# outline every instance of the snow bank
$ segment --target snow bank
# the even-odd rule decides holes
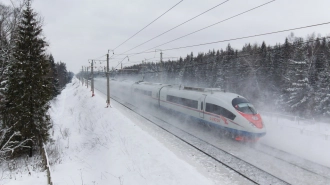
[[[55,142],[48,146],[49,153],[52,167],[52,178],[54,185],[61,184],[141,184],[145,185],[162,184],[166,185],[175,184],[187,184],[191,185],[208,184],[212,184],[212,182],[201,174],[194,168],[180,159],[165,147],[158,141],[142,130],[131,121],[114,108],[105,108],[105,100],[99,96],[91,97],[91,94],[87,88],[82,86],[77,79],[73,79],[73,82],[67,85],[58,98],[51,103],[51,108],[49,112],[54,123],[53,138]]]

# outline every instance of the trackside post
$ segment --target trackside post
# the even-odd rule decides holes
[[[84,70],[82,65],[82,68],[81,79],[82,85],[84,85]]]
[[[92,98],[94,95],[94,81],[93,70],[94,72],[93,67],[93,60],[91,60],[91,84]]]
[[[110,77],[109,70],[109,54],[107,54],[107,67],[106,71],[107,81],[107,98],[106,102],[107,104],[107,108],[109,107],[110,103],[110,90],[109,75]]]

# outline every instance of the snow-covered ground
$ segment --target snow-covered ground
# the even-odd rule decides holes
[[[82,87],[78,80],[74,78],[73,83],[67,85],[58,98],[52,102],[52,107],[49,111],[54,123],[54,132],[53,137],[55,141],[49,148],[48,152],[52,165],[52,177],[54,185],[65,184],[144,184],[162,184],[166,185],[173,184],[213,184],[213,182],[201,174],[197,169],[180,159],[161,143],[140,128],[133,122],[127,118],[114,107],[110,108],[105,108],[105,100],[99,96],[91,97],[91,93],[84,87]]]
[[[266,112],[261,112],[267,131],[267,133],[259,142],[278,149],[289,153],[295,156],[298,156],[304,159],[326,166],[330,168],[330,123],[326,122],[320,122],[313,120],[303,120],[297,117],[292,116]],[[106,78],[99,78],[95,80],[96,87],[105,93],[106,82]]]
[[[42,165],[40,160],[40,156],[36,155],[34,157],[30,158],[29,157],[10,160],[3,162],[0,166],[0,185],[46,185],[47,183],[47,178],[46,173],[43,169],[43,165]]]
[[[330,123],[325,123],[313,121],[299,121],[293,118],[294,119],[285,118],[285,116],[277,115],[269,116],[271,115],[264,115],[263,118],[267,128],[267,132],[266,136],[261,139],[260,142],[295,155],[308,160],[312,161],[325,166],[330,167]]]
[[[91,97],[91,92],[76,79],[73,80],[51,104],[50,114],[54,124],[52,134],[53,142],[47,146],[52,170],[52,178],[54,185],[65,184],[181,184],[246,184],[240,176],[218,166],[214,169],[214,164],[206,160],[205,165],[194,164],[203,162],[206,156],[201,156],[190,149],[185,148],[182,144],[174,143],[167,135],[161,136],[160,132],[156,132],[147,125],[142,126],[141,121],[127,110],[125,114],[122,107],[113,102],[111,108],[105,108],[105,96],[97,92],[95,97]],[[267,128],[267,134],[259,142],[314,162],[330,167],[330,124],[326,123],[320,123],[300,122],[277,116],[271,116],[264,114],[263,118]],[[11,175],[2,165],[0,172],[7,171],[0,180],[0,184],[8,184],[12,185],[21,184],[46,184],[46,172],[32,171],[31,176],[28,172],[29,169],[21,169]],[[31,169],[35,162],[28,162]],[[234,152],[233,148],[229,147],[229,151]],[[165,140],[160,139],[165,136]]]
[[[147,112],[164,120],[168,121],[192,134],[226,150],[243,159],[281,178],[286,179],[294,184],[303,184],[309,184],[318,178],[320,178],[320,182],[314,184],[322,184],[323,177],[317,175],[312,178],[313,172],[321,175],[328,174],[329,168],[327,169],[304,160],[305,159],[318,163],[324,166],[328,166],[330,150],[328,146],[330,143],[327,137],[330,127],[330,123],[324,123],[305,121],[294,121],[294,117],[290,117],[281,115],[276,116],[267,116],[267,114],[262,114],[267,128],[267,135],[259,140],[256,146],[259,150],[266,150],[258,152],[256,151],[252,151],[247,147],[238,145],[234,142],[220,138],[216,135],[213,135],[203,128],[197,128],[197,131],[191,124],[175,123],[180,122],[173,119],[168,115],[164,115],[155,110],[148,109]],[[104,93],[106,92],[105,79],[95,79],[95,85],[97,89]],[[281,151],[273,150],[269,151],[266,147],[259,147],[258,143],[262,143],[280,150]],[[295,170],[295,166],[291,164],[298,164],[302,167],[311,170],[311,173],[303,172],[303,170],[299,168]],[[289,162],[282,165],[283,161],[277,159],[277,157]],[[264,152],[268,153],[266,157]],[[308,183],[306,179],[310,179]],[[276,156],[274,158],[270,156]],[[125,101],[124,99],[120,101]]]

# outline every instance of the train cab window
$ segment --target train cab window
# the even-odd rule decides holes
[[[237,110],[246,114],[257,114],[257,112],[252,104],[247,100],[243,98],[236,98],[232,100],[232,104]]]
[[[214,104],[206,103],[206,112],[208,112],[220,115],[232,120],[236,119],[234,118],[237,116],[233,114],[233,113],[222,107]]]
[[[168,95],[167,96],[166,100],[170,102],[178,104],[189,107],[197,109],[198,107],[198,101],[184,98]]]

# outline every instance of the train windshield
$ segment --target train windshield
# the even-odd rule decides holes
[[[245,99],[243,98],[235,98],[234,100],[233,98],[232,104],[237,110],[246,114],[257,114],[257,112],[252,104]]]

